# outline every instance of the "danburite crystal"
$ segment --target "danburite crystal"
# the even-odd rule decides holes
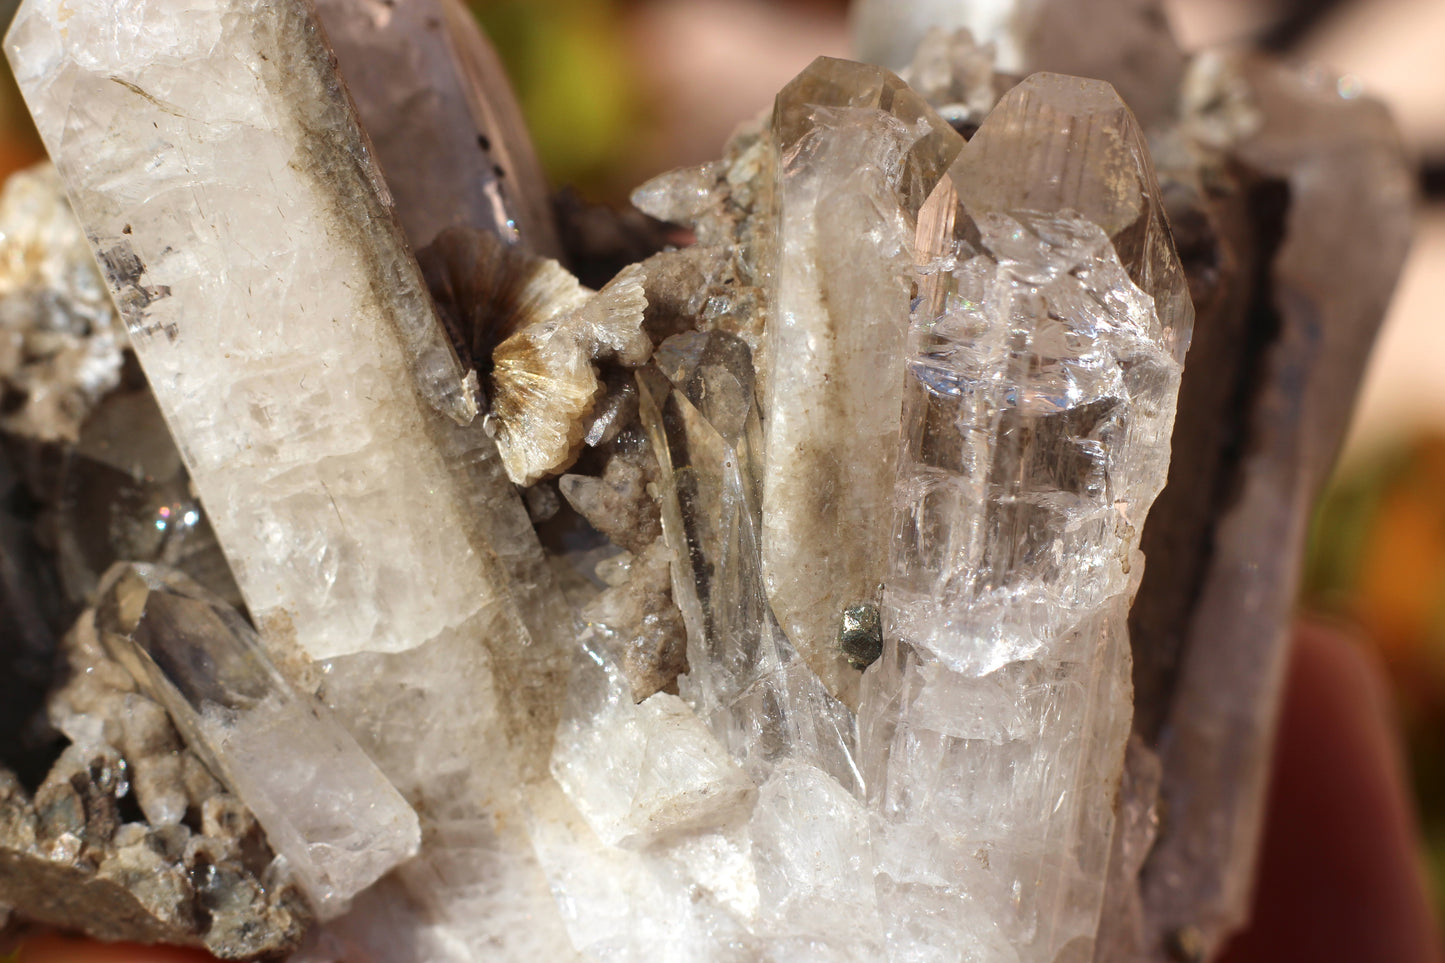
[[[466,427],[477,401],[436,318],[308,8],[296,0],[238,0],[199,8],[179,1],[121,8],[30,0],[16,16],[6,44],[19,83],[110,283],[139,356],[256,620],[275,645],[288,638],[312,659],[368,650],[404,651],[476,617],[506,594],[483,529],[502,527],[479,508],[476,479],[495,472],[493,447],[478,425]]]
[[[502,65],[465,4],[457,0],[319,0],[315,7],[395,202],[398,215],[414,248],[426,246],[447,226],[479,228],[546,257],[561,257],[549,193]]]
[[[884,656],[867,673],[858,726],[874,826],[879,898],[894,960],[933,960],[944,946],[954,958],[1031,961],[1088,958],[1098,924],[1131,706],[1126,618],[1139,573],[1138,530],[1167,473],[1169,432],[1192,313],[1140,130],[1108,84],[1041,73],[1009,92],[963,151],[920,215],[918,297],[910,336],[892,573],[887,581]]]
[[[238,613],[181,575],[157,567],[119,563],[102,580],[96,618],[100,640],[151,697],[165,707],[191,747],[255,814],[273,847],[284,856],[322,918],[338,915],[354,896],[417,851],[420,837],[416,814],[324,706],[294,691],[270,662],[253,630]]]
[[[855,705],[859,675],[838,640],[848,609],[877,603],[886,570],[903,380],[889,375],[901,371],[910,294],[913,238],[918,210],[964,142],[913,90],[883,68],[820,57],[777,95],[772,131],[779,157],[775,188],[775,261],[765,340],[767,402],[762,477],[762,564],[769,602],[789,640],[833,694]]]

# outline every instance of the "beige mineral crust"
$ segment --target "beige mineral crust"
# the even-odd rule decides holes
[[[47,162],[11,175],[0,194],[0,388],[5,393],[0,428],[14,434],[50,442],[76,440],[86,416],[103,395],[120,383],[124,335],[83,230],[73,214],[56,170]]]
[[[142,693],[129,673],[105,654],[97,635],[93,610],[84,611],[60,645],[67,677],[50,692],[46,717],[70,742],[32,793],[8,772],[0,768],[0,901],[14,908],[16,917],[105,939],[202,947],[220,959],[272,958],[294,951],[315,921],[284,859],[276,857],[246,806],[224,789],[183,742],[165,710]]]

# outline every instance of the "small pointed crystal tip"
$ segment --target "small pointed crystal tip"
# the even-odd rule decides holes
[[[270,662],[245,617],[179,573],[157,566],[117,563],[103,577],[95,617],[104,646],[167,711],[193,751],[252,810],[276,852],[287,860],[320,916],[328,919],[345,909],[351,898],[419,849],[419,821],[409,805],[323,705],[295,691]]]

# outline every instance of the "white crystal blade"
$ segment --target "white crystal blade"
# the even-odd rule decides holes
[[[461,428],[476,403],[433,309],[308,6],[300,0],[173,1],[128,5],[30,0],[17,14],[6,45],[20,85],[100,261],[143,365],[255,618],[272,644],[293,638],[310,657],[412,648],[475,615],[499,595],[478,527],[507,525],[478,519],[469,484],[489,472],[495,449],[478,426]]]

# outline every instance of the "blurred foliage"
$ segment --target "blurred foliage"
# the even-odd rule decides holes
[[[1401,711],[1412,777],[1425,834],[1426,854],[1440,912],[1445,916],[1445,437],[1427,434],[1353,462],[1339,473],[1321,503],[1314,520],[1304,584],[1304,606],[1351,622],[1384,662]]]
[[[512,81],[542,164],[553,186],[570,185],[595,198],[622,196],[634,185],[619,182],[631,168],[629,153],[635,149],[635,136],[645,112],[642,82],[631,57],[622,5],[612,0],[471,0],[473,10],[499,53]]]

